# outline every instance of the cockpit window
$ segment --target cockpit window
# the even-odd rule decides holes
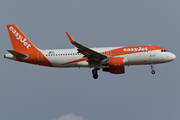
[[[168,52],[168,50],[161,50],[161,52]]]

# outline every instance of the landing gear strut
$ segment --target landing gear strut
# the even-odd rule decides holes
[[[154,74],[155,74],[155,70],[153,70],[154,68],[154,66],[155,65],[151,64],[151,69],[152,69],[151,73]]]
[[[98,68],[96,68],[92,70],[93,78],[96,79],[98,78],[98,70],[101,70]]]

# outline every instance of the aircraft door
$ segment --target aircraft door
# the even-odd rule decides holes
[[[155,47],[151,47],[150,56],[151,57],[155,57]]]
[[[39,51],[38,50],[37,57],[38,61],[43,61],[43,54]]]
[[[155,47],[151,47],[150,55],[150,59],[151,63],[154,63],[155,61],[155,55],[156,57],[155,52]]]

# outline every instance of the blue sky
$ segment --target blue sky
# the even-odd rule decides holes
[[[180,22],[180,9],[179,7],[180,1],[176,0],[169,1],[167,0],[153,0],[149,1],[145,0],[120,0],[114,0],[110,1],[106,0],[93,0],[89,1],[77,0],[63,0],[45,1],[41,0],[37,1],[11,0],[2,0],[0,3],[0,33],[1,37],[0,52],[0,59],[1,63],[0,68],[0,120],[10,120],[14,119],[21,120],[106,120],[115,119],[138,120],[158,120],[160,119],[167,120],[171,119],[176,120],[180,120],[180,99],[179,64]],[[177,57],[175,61],[164,64],[155,65],[156,74],[152,76],[150,66],[130,66],[125,69],[126,73],[122,75],[113,75],[105,72],[99,71],[99,80],[92,79],[91,69],[75,68],[66,69],[62,68],[52,68],[32,65],[4,59],[3,56],[12,47],[6,26],[8,24],[16,24],[23,32],[38,48],[45,49],[57,49],[74,48],[64,32],[68,31],[75,40],[88,47],[103,47],[143,45],[154,45],[163,47],[174,53]]]

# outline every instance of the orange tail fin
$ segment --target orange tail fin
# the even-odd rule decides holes
[[[52,66],[52,65],[49,61],[42,53],[40,50],[41,49],[36,48],[33,44],[23,33],[16,25],[7,25],[7,27],[12,44],[14,51],[10,51],[10,52],[13,56],[14,54],[16,58],[16,60],[23,62],[25,62],[29,63],[42,65],[47,66]],[[27,57],[19,57],[23,55]]]
[[[27,53],[33,52],[37,52],[37,49],[32,43],[23,33],[16,25],[7,25],[7,27],[9,34],[12,44],[14,51],[22,53],[22,54]]]

